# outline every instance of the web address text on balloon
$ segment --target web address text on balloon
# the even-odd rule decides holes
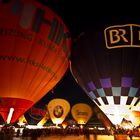
[[[51,41],[47,39],[42,39],[41,37],[37,37],[37,35],[35,34],[28,33],[21,31],[15,30],[17,29],[7,28],[0,28],[0,36],[10,37],[14,37],[12,36],[19,38],[20,38],[27,41],[32,42],[34,39],[35,41],[35,43],[40,46],[45,48],[49,49],[49,50],[54,52],[57,53],[58,58],[60,58],[63,62],[66,57],[65,53],[64,53],[62,48],[61,54],[60,52],[58,55],[57,50],[58,49],[60,48],[56,46],[56,44]],[[26,45],[25,47],[27,47]]]

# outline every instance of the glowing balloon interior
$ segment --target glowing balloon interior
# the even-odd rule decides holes
[[[10,123],[14,123],[22,114],[41,98],[58,83],[66,71],[69,65],[69,61],[71,40],[68,29],[60,18],[52,11],[47,7],[42,5],[38,2],[34,0],[14,1],[16,0],[4,0],[0,2],[0,68],[0,112],[5,122],[7,122],[7,118],[10,111],[13,107],[13,109],[11,113],[12,115]]]
[[[76,120],[78,124],[83,124],[81,125],[85,124],[84,125],[88,122],[91,117],[93,113],[93,111],[90,105],[83,103],[78,103],[74,105],[73,104],[71,111],[73,118]]]
[[[53,123],[57,125],[60,124],[62,124],[63,120],[64,121],[70,110],[70,105],[68,101],[64,99],[58,98],[54,98],[56,99],[52,99],[48,104],[48,109],[50,117]]]
[[[90,25],[75,43],[74,53],[72,53],[71,62],[71,71],[74,77],[77,82],[87,94],[100,108],[114,124],[120,124],[123,118],[127,115],[131,115],[133,110],[140,111],[140,103],[139,105],[140,97],[140,56],[139,33],[139,29],[140,25],[135,23],[140,23],[139,18],[133,18],[117,17],[113,18],[106,17],[105,21],[101,19],[95,22],[98,24],[96,26]],[[125,24],[130,22],[135,24]]]

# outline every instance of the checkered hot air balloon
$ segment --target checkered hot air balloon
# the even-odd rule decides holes
[[[133,111],[140,111],[140,17],[113,16],[109,17],[105,16],[104,18],[100,17],[92,19],[91,25],[86,25],[88,26],[81,31],[83,31],[75,42],[73,51],[71,59],[71,71],[74,77],[77,82],[87,94],[89,96],[114,124],[120,124],[123,118],[128,118],[128,115],[131,115]]]

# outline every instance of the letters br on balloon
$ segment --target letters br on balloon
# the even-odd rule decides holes
[[[71,44],[71,40],[68,29],[60,17],[55,14],[52,10],[35,0],[23,0],[25,1],[17,0],[0,0],[0,44],[0,67],[1,65],[0,74],[0,113],[3,117],[4,121],[7,122],[8,114],[12,114],[11,123],[13,123],[28,109],[34,104],[38,101],[56,85],[62,77],[66,71],[69,65],[70,48]],[[12,108],[11,113],[9,112]]]
[[[134,24],[127,24],[125,25],[121,25],[111,26],[105,29],[104,33],[105,37],[106,47],[109,49],[115,48],[126,47],[140,47],[140,25]]]

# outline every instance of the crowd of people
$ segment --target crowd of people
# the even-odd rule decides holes
[[[12,140],[12,137],[30,137],[34,138],[34,140],[38,137],[45,137],[53,135],[62,135],[60,136],[73,135],[77,136],[81,135],[85,135],[87,136],[91,134],[96,135],[111,135],[110,131],[106,129],[93,128],[91,129],[84,127],[86,128],[82,128],[75,126],[77,127],[72,127],[60,128],[51,127],[45,128],[31,129],[24,127],[26,128],[16,128],[12,126],[8,127],[2,127],[0,131],[0,139],[8,138],[6,139],[11,140]],[[121,127],[116,127],[116,129],[114,131],[113,135],[121,134],[130,136],[130,138],[134,136],[136,136],[140,137],[140,132],[139,127],[136,128],[132,130],[128,129],[124,129]]]

